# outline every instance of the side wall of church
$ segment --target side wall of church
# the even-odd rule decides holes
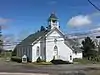
[[[32,61],[32,46],[31,45],[29,46],[20,46],[22,45],[19,46],[16,48],[17,52],[17,57],[23,58],[21,57],[25,55],[28,57],[29,61]]]
[[[46,61],[46,38],[44,36],[40,41],[40,49],[41,47],[40,53],[41,59],[44,61]]]
[[[38,57],[40,56],[40,41],[38,41],[34,46],[33,44],[32,51],[32,62],[36,62]],[[39,48],[39,52],[37,52],[37,48]]]

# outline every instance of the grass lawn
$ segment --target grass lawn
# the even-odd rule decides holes
[[[81,59],[74,59],[74,63],[77,64],[100,64],[100,62],[92,61],[88,60],[85,58]]]
[[[32,63],[25,63],[27,64],[23,63],[22,62],[23,65],[33,67],[41,67],[45,66],[54,65],[50,62],[42,62],[40,63],[34,62]]]
[[[11,55],[12,52],[5,52],[7,51],[3,52],[0,54],[0,59],[4,60],[4,61],[8,60],[6,61],[10,61]]]
[[[2,57],[11,57],[12,52],[2,52],[0,55]]]
[[[54,65],[50,62],[42,62],[36,63],[38,62],[34,62],[31,64],[40,65]]]

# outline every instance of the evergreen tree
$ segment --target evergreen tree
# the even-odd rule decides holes
[[[98,48],[98,53],[100,56],[100,43],[99,41]]]
[[[1,32],[2,29],[0,25],[0,55],[2,53],[4,49],[3,48],[3,43],[2,34],[2,30]]]
[[[46,30],[44,26],[41,26],[40,32],[41,31],[45,31]]]
[[[17,56],[17,48],[15,48],[12,52],[12,56]]]
[[[51,25],[49,25],[47,29],[47,30],[51,30]]]
[[[82,48],[84,51],[83,52],[83,56],[86,57],[90,58],[91,57],[95,57],[97,55],[97,51],[95,49],[96,47],[94,41],[92,41],[92,39],[90,37],[86,37],[85,40],[82,41],[82,46],[83,44]]]

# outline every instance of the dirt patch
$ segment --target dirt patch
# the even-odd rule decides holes
[[[90,71],[89,71],[85,74],[88,75],[100,75],[100,70],[92,70]]]

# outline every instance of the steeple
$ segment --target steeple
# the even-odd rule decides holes
[[[50,18],[49,16],[48,21],[50,29],[52,29],[56,27],[57,28],[59,28],[59,24],[58,19],[55,14],[56,13],[51,13]]]

